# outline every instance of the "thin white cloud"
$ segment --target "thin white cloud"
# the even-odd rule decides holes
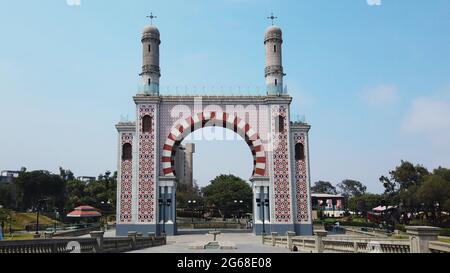
[[[362,97],[365,102],[371,105],[377,106],[381,106],[390,105],[396,103],[399,97],[397,87],[392,85],[381,85],[377,86],[364,89],[362,93]]]
[[[81,6],[81,0],[66,0],[67,5],[72,6]]]
[[[409,112],[404,120],[402,128],[404,132],[411,134],[423,135],[429,139],[435,146],[449,147],[450,143],[450,97],[441,94],[439,95],[428,97],[421,97],[417,98],[413,101]]]
[[[382,2],[381,0],[366,0],[368,5],[371,6],[381,6]]]

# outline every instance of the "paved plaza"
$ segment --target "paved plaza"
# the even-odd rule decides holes
[[[169,236],[167,239],[167,245],[135,251],[131,253],[290,253],[288,249],[279,248],[263,245],[261,241],[261,237],[248,232],[236,232],[228,231],[219,235],[216,240],[222,245],[230,246],[231,245],[235,247],[235,249],[212,249],[208,250],[202,249],[190,249],[191,246],[203,244],[213,241],[213,235],[208,234],[209,230],[188,230],[180,232],[180,235],[176,236]]]

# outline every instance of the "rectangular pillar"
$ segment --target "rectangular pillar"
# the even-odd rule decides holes
[[[161,176],[158,183],[159,187],[158,210],[159,219],[158,230],[162,233],[172,236],[177,234],[176,217],[176,185],[177,179],[173,176]]]
[[[310,178],[309,155],[308,133],[311,127],[305,123],[300,122],[296,122],[290,124],[291,130],[291,144],[290,148],[291,152],[292,172],[293,172],[292,176],[294,211],[294,219],[295,231],[297,235],[313,235],[312,214],[312,210],[310,192]]]

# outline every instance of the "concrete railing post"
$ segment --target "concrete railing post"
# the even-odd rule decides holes
[[[354,253],[358,253],[358,243],[356,240],[353,244]]]
[[[271,234],[272,242],[272,246],[276,246],[276,236],[278,236],[278,233],[276,232],[272,232]]]
[[[136,244],[137,232],[128,232],[128,237],[132,239],[131,245],[132,249],[135,249],[136,248]]]
[[[419,226],[411,226],[406,228],[409,236],[410,248],[410,253],[431,253],[429,246],[429,242],[438,241],[438,238],[440,229],[435,227]]]
[[[321,230],[323,231],[315,231],[315,249],[316,253],[323,253],[324,249],[323,241],[323,237],[326,237],[327,235],[327,231]]]
[[[293,249],[293,237],[297,234],[294,232],[290,232],[290,231],[286,233],[287,237],[287,246],[290,251],[294,250]]]
[[[96,249],[95,247],[95,252],[100,253],[104,252],[103,251],[103,247],[104,233],[103,231],[92,231],[94,232],[90,232],[90,237],[96,239],[97,245]]]

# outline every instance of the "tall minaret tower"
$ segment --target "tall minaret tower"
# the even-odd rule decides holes
[[[283,93],[283,78],[285,75],[283,70],[282,61],[282,31],[279,27],[272,25],[266,30],[264,44],[265,42],[266,57],[266,61],[265,76],[266,80],[267,92],[270,95],[277,95]],[[277,19],[273,15],[268,19]]]
[[[144,89],[144,94],[148,94],[159,95],[159,82],[161,74],[160,70],[159,59],[160,34],[159,29],[152,24],[145,27],[143,33],[142,39],[143,53],[143,61],[142,72],[140,75],[142,78]],[[152,15],[148,18],[157,18]]]

